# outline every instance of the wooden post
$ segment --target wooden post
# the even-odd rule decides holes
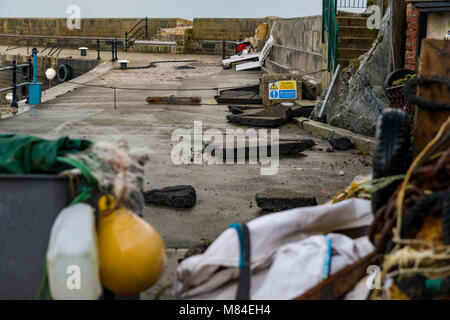
[[[392,29],[393,57],[393,61],[395,65],[394,69],[400,69],[404,68],[405,47],[406,31],[406,0],[397,0],[393,1],[392,14]]]
[[[385,13],[389,6],[389,0],[382,0],[382,7],[381,9],[382,15],[383,17]]]
[[[446,40],[424,39],[422,43],[422,49],[419,64],[419,73],[420,77],[439,76],[449,77],[450,72],[450,41]],[[416,157],[423,149],[435,136],[442,125],[450,115],[450,111],[430,111],[417,107],[416,112],[416,125],[414,148],[414,157]],[[428,87],[419,87],[417,93],[420,98],[441,103],[450,103],[450,91],[447,87],[436,84]]]

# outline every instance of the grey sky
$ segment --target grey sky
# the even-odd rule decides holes
[[[0,17],[67,17],[66,8],[70,5],[79,5],[82,17],[163,17],[177,17],[191,19],[195,17],[263,17],[268,16],[295,17],[321,14],[322,0],[316,0],[123,0],[119,1],[115,0],[0,0]]]

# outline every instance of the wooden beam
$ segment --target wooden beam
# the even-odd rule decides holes
[[[382,9],[381,7],[382,12],[382,16],[384,16],[385,13],[389,6],[389,0],[382,0]]]
[[[450,41],[446,40],[424,39],[422,43],[422,48],[419,63],[419,73],[420,77],[439,76],[449,77],[450,72]],[[450,111],[430,111],[417,107],[415,125],[416,129],[415,134],[414,153],[415,158],[423,149],[435,136],[442,125],[450,115]],[[442,103],[450,103],[450,91],[449,87],[438,85],[423,87],[419,87],[417,95],[422,99]]]
[[[400,69],[404,68],[405,47],[406,33],[406,0],[397,0],[393,1],[392,14],[392,32],[393,54],[393,61],[395,64],[395,69]]]

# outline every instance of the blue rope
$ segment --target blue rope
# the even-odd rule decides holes
[[[325,258],[324,264],[322,272],[322,278],[323,280],[328,278],[330,273],[331,258],[332,252],[332,243],[330,238],[326,235],[324,235],[324,237],[327,242],[328,247],[327,252]]]
[[[236,230],[238,234],[239,241],[240,247],[240,257],[239,266],[241,269],[245,269],[245,253],[244,244],[243,233],[242,228],[240,224],[234,223],[229,226],[229,228],[232,228]]]

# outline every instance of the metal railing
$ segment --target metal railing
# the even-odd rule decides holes
[[[12,71],[12,82],[10,87],[0,89],[0,93],[6,92],[11,90],[12,94],[12,98],[11,107],[18,107],[17,94],[17,89],[23,87],[28,86],[31,82],[32,73],[33,67],[32,59],[30,56],[27,63],[21,64],[17,64],[15,57],[13,60],[11,66],[0,68],[0,72]],[[21,73],[24,74],[24,80],[28,81],[18,84],[17,81],[17,69],[23,69],[28,68],[27,73],[23,72]],[[37,49],[33,49],[33,54],[35,51]],[[28,93],[27,95],[27,103],[28,101]]]
[[[325,34],[328,44],[328,71],[335,71],[337,67],[337,51],[338,35],[339,31],[336,14],[337,6],[337,0],[323,0],[322,15],[322,43],[325,43]]]
[[[223,40],[222,43],[222,59],[225,60],[226,58],[227,48],[229,53],[230,50],[232,50],[232,55],[236,54],[236,49],[239,43],[242,43],[238,41]]]
[[[125,50],[126,52],[128,48],[135,43],[135,41],[142,37],[145,33],[145,37],[148,38],[148,17],[146,17],[137,22],[128,32],[125,32]]]
[[[101,58],[100,52],[103,51],[112,53],[112,57],[111,61],[117,61],[118,59],[118,40],[116,39],[109,40],[101,39],[97,39],[97,60],[100,60]],[[103,43],[111,47],[106,48],[102,48],[101,44]]]
[[[367,6],[367,0],[338,0],[336,6],[338,8],[366,8]]]

